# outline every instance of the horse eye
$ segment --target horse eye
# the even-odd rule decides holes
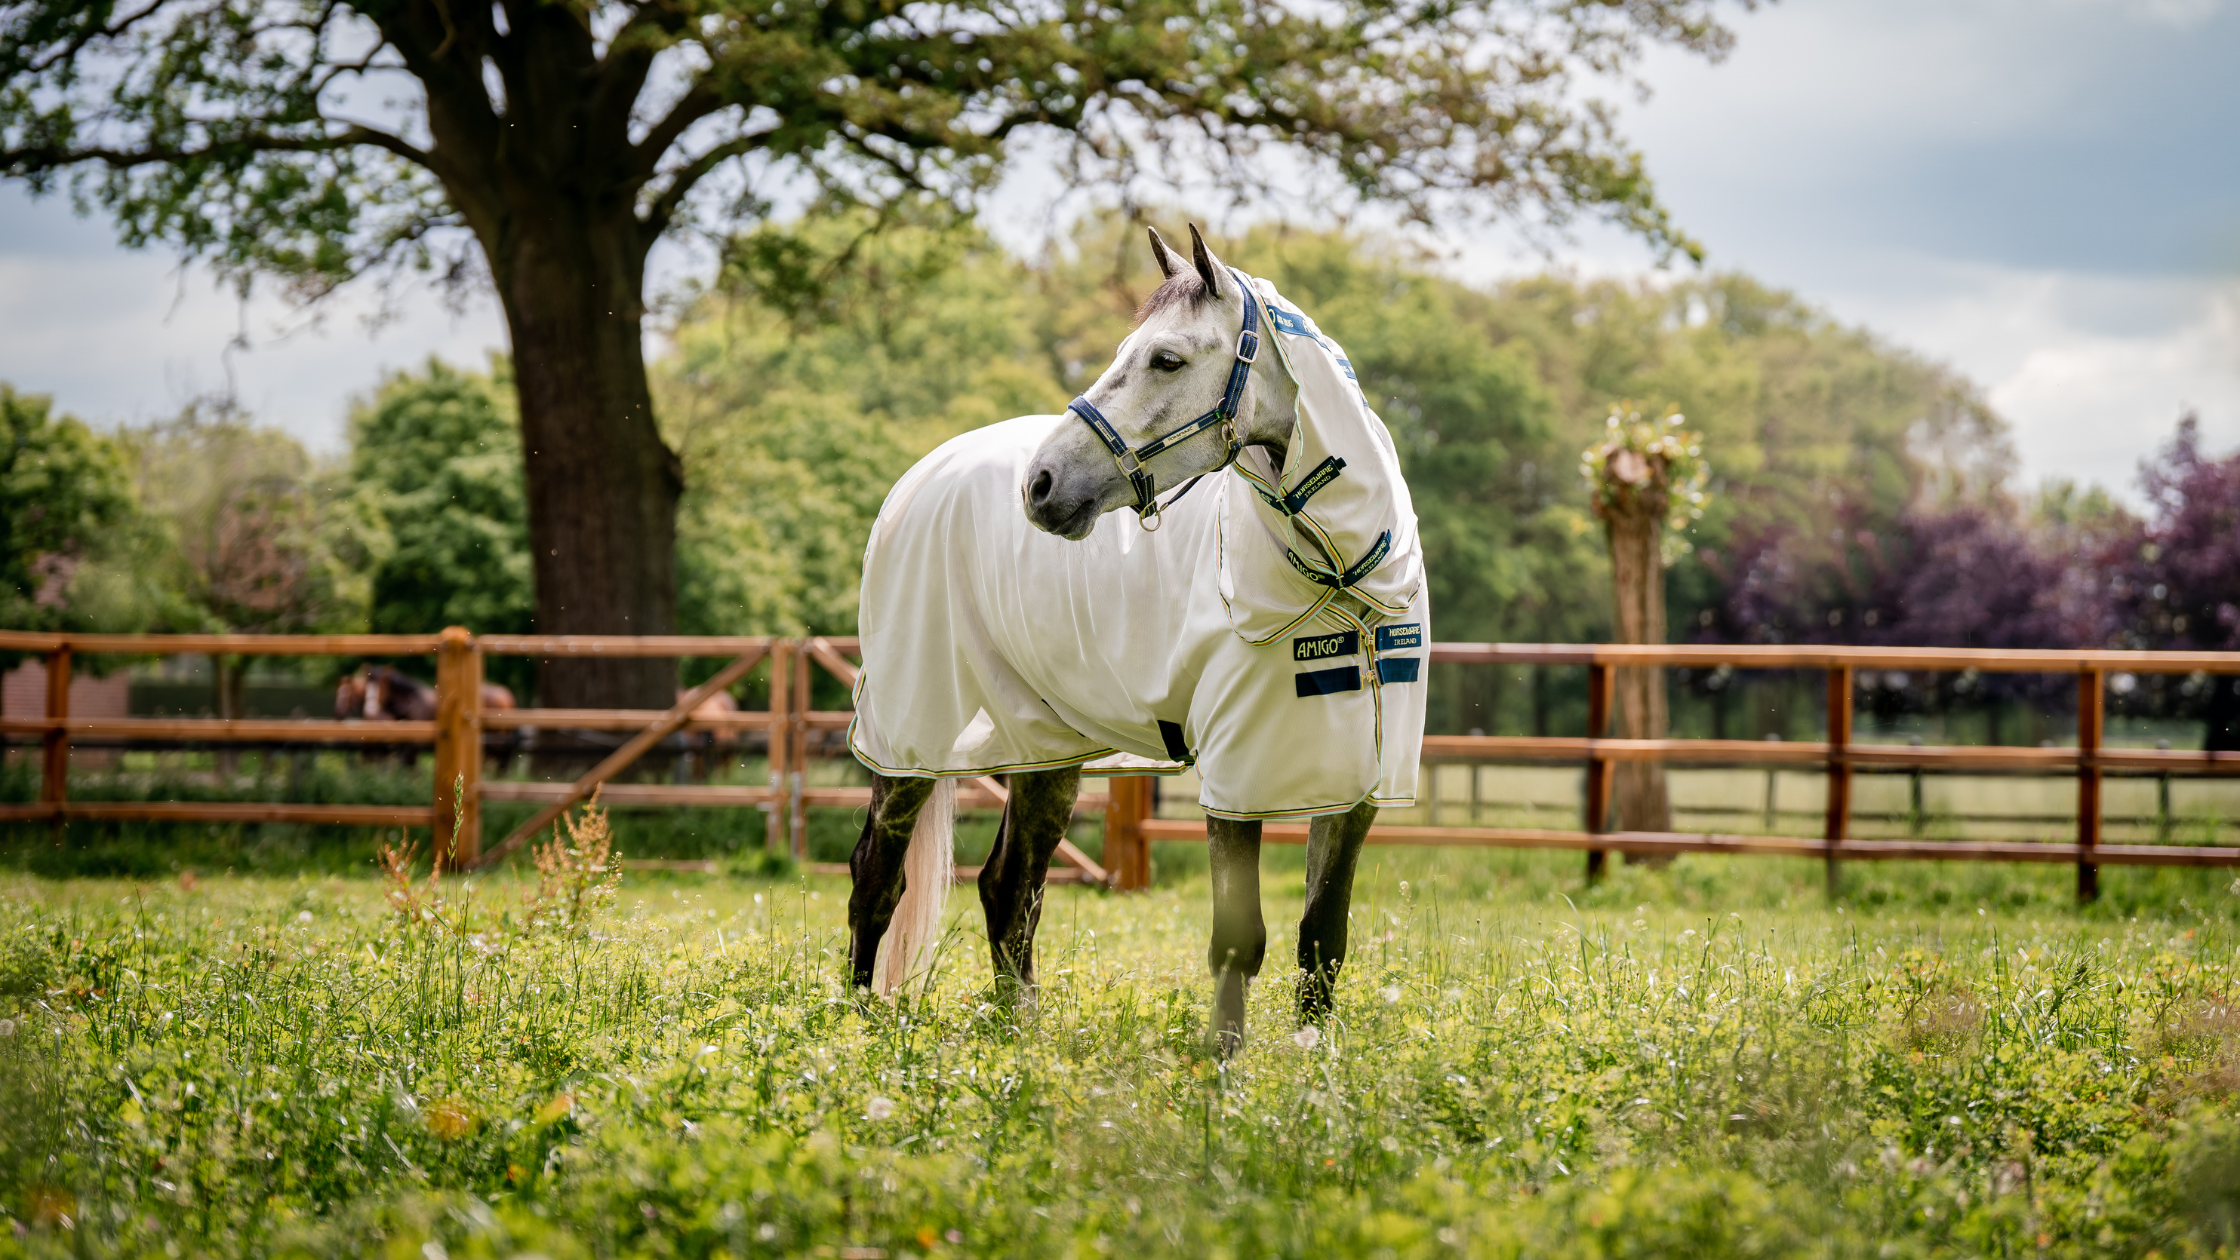
[[[1173,351],[1162,349],[1154,353],[1149,360],[1150,367],[1165,372],[1174,372],[1184,367],[1184,360]]]

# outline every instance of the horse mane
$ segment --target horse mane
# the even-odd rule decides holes
[[[1139,327],[1152,317],[1186,304],[1193,313],[1209,302],[1209,294],[1202,278],[1192,269],[1184,268],[1169,277],[1145,299],[1135,315],[1135,326]]]

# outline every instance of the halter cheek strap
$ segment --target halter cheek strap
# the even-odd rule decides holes
[[[1246,384],[1260,348],[1258,305],[1242,272],[1231,271],[1244,291],[1244,314],[1231,369],[1222,397],[1213,409],[1131,451],[1115,426],[1084,396],[1075,398],[1067,409],[1089,426],[1112,455],[1135,494],[1134,508],[1147,529],[1155,528],[1159,510],[1154,476],[1142,466],[1165,451],[1216,425],[1224,425],[1229,448],[1220,468],[1234,461],[1242,450],[1241,432],[1235,423]]]

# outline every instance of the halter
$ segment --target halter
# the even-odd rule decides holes
[[[1148,531],[1156,529],[1161,505],[1155,500],[1156,478],[1142,466],[1158,455],[1217,424],[1222,425],[1229,449],[1218,469],[1235,462],[1244,444],[1235,422],[1243,392],[1260,347],[1258,303],[1245,276],[1231,269],[1243,292],[1245,302],[1242,323],[1227,384],[1217,407],[1132,451],[1109,420],[1084,396],[1073,399],[1068,408],[1092,429],[1110,452],[1134,491],[1139,523]]]

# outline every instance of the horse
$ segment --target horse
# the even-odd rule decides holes
[[[1071,819],[1083,770],[1200,774],[1213,880],[1211,1049],[1226,1057],[1243,1048],[1246,995],[1266,955],[1257,863],[1265,818],[1311,819],[1294,996],[1303,1025],[1327,1019],[1347,949],[1347,917],[1357,856],[1380,807],[1413,803],[1424,716],[1422,661],[1430,640],[1428,603],[1415,516],[1390,435],[1365,400],[1343,351],[1269,284],[1221,264],[1193,224],[1187,262],[1151,229],[1150,248],[1163,276],[1107,370],[1062,415],[1020,417],[951,439],[906,473],[883,503],[867,544],[859,619],[863,658],[849,748],[873,773],[872,804],[850,860],[849,968],[856,987],[888,995],[929,968],[953,866],[954,779],[1004,773],[1010,793],[977,885],[999,990],[1030,1010],[1035,999],[1034,942],[1049,862]]]
[[[434,721],[437,707],[437,689],[388,665],[366,668],[340,679],[334,700],[337,719],[361,718],[369,721]],[[514,694],[503,685],[485,682],[479,687],[483,710],[512,710],[517,706]]]

